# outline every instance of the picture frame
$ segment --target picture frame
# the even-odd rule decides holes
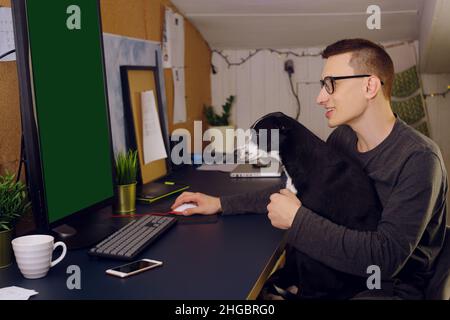
[[[162,102],[161,89],[158,74],[158,70],[157,66],[140,66],[122,65],[120,69],[122,88],[123,93],[124,113],[126,143],[129,149],[138,150],[138,155],[139,167],[138,182],[144,185],[165,176],[171,172],[171,164],[169,160],[170,152],[168,128],[164,119],[165,110]],[[144,160],[142,114],[141,93],[150,90],[154,91],[156,105],[162,134],[168,158],[164,159],[156,160],[146,164]]]

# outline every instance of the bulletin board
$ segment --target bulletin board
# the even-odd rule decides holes
[[[170,162],[166,159],[156,160],[146,164],[144,160],[143,137],[141,92],[152,90],[154,92],[158,115],[163,137],[167,137],[168,133],[164,119],[161,98],[161,93],[158,78],[158,71],[157,67],[137,66],[120,66],[124,105],[124,111],[126,126],[126,139],[128,147],[138,151],[139,165],[139,173],[138,177],[140,183],[146,184],[166,175],[170,172]],[[165,144],[167,155],[170,156],[170,151],[166,143]]]

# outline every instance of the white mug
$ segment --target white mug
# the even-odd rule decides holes
[[[50,268],[53,267],[63,260],[67,251],[66,245],[62,242],[58,242],[54,243],[54,237],[47,235],[31,235],[17,238],[12,241],[12,245],[18,267],[25,278],[30,279],[38,279],[46,276]],[[61,246],[63,250],[59,258],[51,262],[54,249],[59,246]]]

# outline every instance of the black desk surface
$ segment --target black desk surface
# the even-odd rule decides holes
[[[144,251],[139,257],[160,260],[164,262],[163,266],[128,278],[122,279],[104,274],[106,269],[123,264],[123,261],[101,259],[89,257],[86,249],[70,251],[62,262],[50,270],[46,277],[38,280],[28,280],[23,278],[15,264],[0,271],[0,288],[13,285],[35,290],[40,293],[30,299],[246,299],[258,281],[267,274],[283,248],[284,232],[272,227],[266,215],[248,215],[220,216],[216,223],[206,224],[177,224]],[[231,179],[227,173],[197,171],[189,167],[174,173],[170,179],[191,184],[190,191],[204,192],[212,195],[231,194],[261,189],[279,182],[278,178]],[[81,290],[68,290],[66,283],[69,276],[66,272],[69,265],[78,265],[81,270]],[[154,205],[138,207],[138,213],[167,211],[175,196]],[[124,224],[129,221],[125,218],[112,218],[104,216],[107,221]]]

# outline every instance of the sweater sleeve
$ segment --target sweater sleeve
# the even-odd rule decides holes
[[[430,219],[435,211],[445,205],[444,185],[446,180],[444,171],[438,158],[435,154],[428,152],[421,152],[412,155],[403,167],[398,180],[389,199],[384,208],[376,231],[370,232],[356,231],[336,224],[322,217],[305,207],[300,207],[289,233],[289,242],[298,250],[334,269],[359,276],[366,276],[367,267],[371,265],[379,265],[383,279],[390,279],[400,271],[418,244]]]
[[[267,213],[266,207],[270,201],[269,199],[271,194],[275,193],[280,191],[280,189],[284,188],[284,184],[281,182],[265,189],[252,192],[237,194],[229,196],[224,196],[220,197],[222,212],[223,215],[238,214],[253,213],[257,213],[262,214]]]

